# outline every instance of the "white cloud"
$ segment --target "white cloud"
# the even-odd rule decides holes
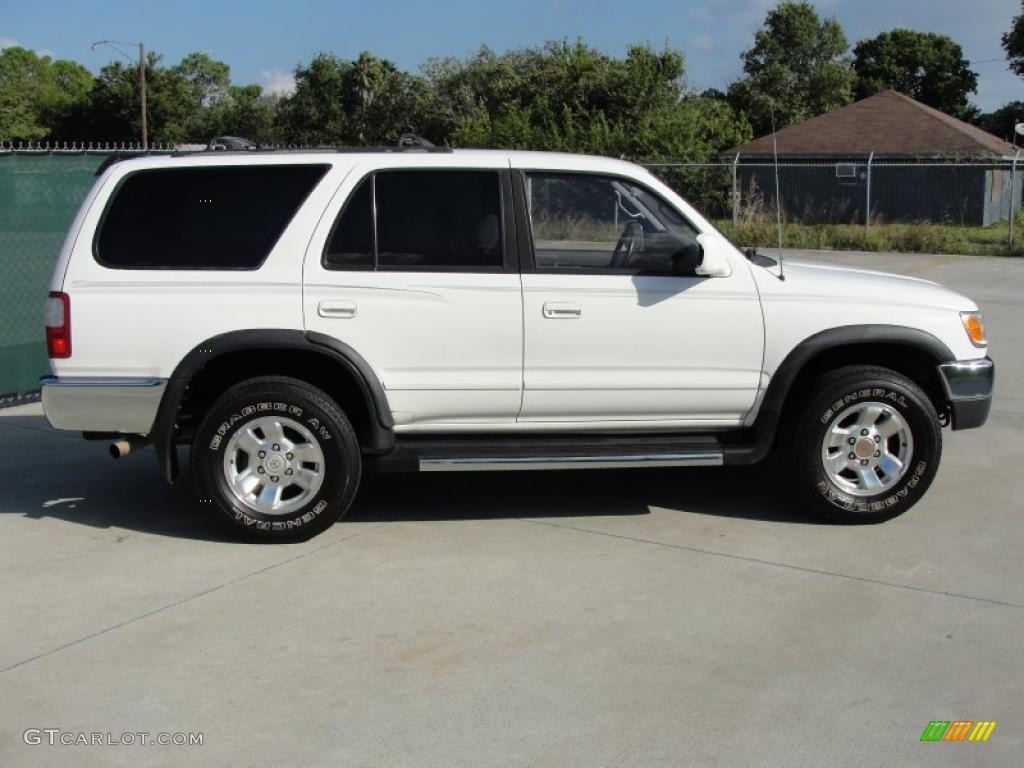
[[[291,73],[278,69],[263,69],[258,72],[264,92],[271,94],[284,96],[289,95],[295,91],[296,85],[295,80]]]

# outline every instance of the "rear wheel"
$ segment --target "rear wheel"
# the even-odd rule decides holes
[[[808,390],[811,394],[793,435],[792,454],[796,485],[812,510],[829,519],[845,523],[878,523],[899,515],[915,504],[924,494],[936,474],[941,456],[941,430],[936,410],[927,395],[910,379],[890,369],[869,367],[847,367],[823,375]]]
[[[294,541],[308,538],[328,528],[349,508],[358,487],[361,473],[360,447],[349,421],[333,401],[320,390],[297,379],[282,377],[262,377],[243,382],[226,391],[211,407],[199,425],[191,450],[191,467],[201,498],[211,503],[219,517],[237,533],[251,539],[267,541]]]

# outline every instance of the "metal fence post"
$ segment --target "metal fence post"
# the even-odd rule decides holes
[[[739,200],[738,179],[737,168],[740,156],[740,153],[736,153],[732,166],[732,217],[733,227],[738,227],[739,209]]]
[[[871,192],[872,170],[872,165],[874,152],[870,151],[866,169],[866,199],[865,222],[865,227],[866,229],[870,227],[871,206]]]
[[[1018,161],[1020,154],[1020,150],[1017,150],[1011,166],[1010,187],[1009,227],[1008,234],[1008,247],[1012,249],[1014,240],[1015,218],[1016,184],[1016,170]]]

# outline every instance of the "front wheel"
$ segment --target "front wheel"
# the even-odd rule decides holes
[[[236,533],[251,539],[266,541],[290,541],[306,539],[328,528],[347,510],[357,490],[361,473],[360,445],[346,416],[324,392],[300,380],[283,377],[262,377],[249,380],[230,388],[211,406],[198,428],[191,449],[191,466],[199,494]]]
[[[813,512],[840,523],[871,523],[884,521],[905,512],[923,496],[938,470],[942,447],[941,430],[936,410],[927,395],[911,379],[885,368],[847,367],[825,374],[808,390],[811,394],[793,436],[792,454],[796,485]]]

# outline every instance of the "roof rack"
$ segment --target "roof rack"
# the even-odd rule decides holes
[[[437,149],[436,145],[429,141],[413,133],[402,133],[398,139],[397,146],[403,149]]]
[[[244,138],[233,136],[220,136],[212,138],[207,146],[207,150],[212,151],[237,150],[254,150],[259,147],[256,143]]]
[[[326,146],[306,148],[282,148],[271,146],[262,146],[242,137],[228,136],[220,136],[212,138],[205,149],[180,149],[169,154],[170,157],[196,156],[211,152],[305,153],[392,153],[409,152],[450,153],[454,151],[449,147],[438,147],[428,140],[412,133],[403,133],[394,146],[363,146],[359,147],[347,146]],[[146,156],[151,153],[143,151],[124,151],[114,153],[105,159],[96,170],[95,175],[99,176],[112,165],[123,160]]]

